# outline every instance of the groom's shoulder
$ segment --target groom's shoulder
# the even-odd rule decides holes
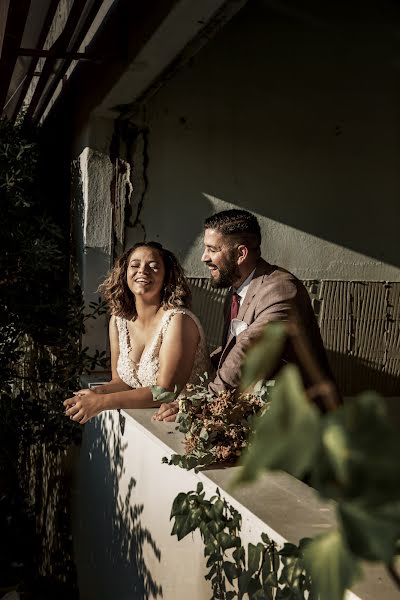
[[[284,268],[277,265],[268,263],[267,261],[262,258],[260,258],[257,264],[256,270],[254,275],[254,279],[260,278],[263,283],[271,283],[277,281],[291,281],[294,283],[301,283],[299,279],[292,273]]]
[[[285,299],[289,300],[308,298],[308,295],[303,284],[294,274],[280,266],[269,263],[261,258],[258,263],[254,276],[255,282],[255,300],[262,304],[265,302],[272,303]]]

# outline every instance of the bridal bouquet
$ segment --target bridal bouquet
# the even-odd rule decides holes
[[[185,434],[184,443],[185,455],[172,455],[170,460],[164,458],[163,462],[180,466],[187,469],[197,468],[218,462],[235,462],[247,444],[247,439],[252,428],[254,418],[268,408],[268,387],[262,387],[258,393],[240,393],[236,390],[232,390],[221,392],[216,396],[209,392],[205,378],[200,377],[201,383],[197,385],[190,384],[186,385],[186,394],[179,399],[178,429]]]

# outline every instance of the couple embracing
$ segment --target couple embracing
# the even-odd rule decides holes
[[[212,287],[230,289],[227,306],[222,344],[209,358],[203,330],[196,316],[189,310],[191,294],[181,266],[173,254],[156,242],[139,243],[124,253],[100,288],[110,308],[111,316],[109,328],[112,371],[112,380],[91,390],[81,389],[64,402],[67,416],[81,424],[105,410],[116,409],[160,407],[153,419],[170,421],[176,419],[177,402],[161,405],[154,402],[151,387],[155,385],[182,393],[187,383],[198,383],[198,377],[206,371],[212,374],[208,388],[215,394],[238,386],[245,353],[268,322],[294,320],[301,330],[321,371],[329,381],[332,377],[319,330],[306,289],[296,277],[284,269],[266,262],[260,252],[261,236],[259,224],[255,216],[244,210],[233,209],[216,213],[204,221],[204,252],[201,259],[209,269]],[[293,350],[287,343],[281,361],[286,362],[298,362]]]

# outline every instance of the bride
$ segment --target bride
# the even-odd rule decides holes
[[[154,402],[151,387],[156,385],[171,391],[181,392],[187,383],[198,383],[198,377],[209,369],[209,359],[203,331],[198,319],[187,309],[191,294],[182,269],[174,255],[157,242],[143,242],[135,245],[119,258],[109,276],[99,288],[108,303],[111,313],[109,329],[111,355],[112,381],[92,389],[81,389],[64,402],[66,415],[82,424],[104,410],[115,409],[160,407],[160,403]],[[160,420],[175,420],[176,408],[172,407],[154,417]]]

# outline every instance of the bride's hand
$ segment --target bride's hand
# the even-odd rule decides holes
[[[165,403],[160,406],[157,412],[153,415],[152,420],[163,421],[172,422],[170,421],[175,421],[177,413],[179,412],[179,401],[174,401],[169,403]]]
[[[99,414],[103,410],[102,405],[101,396],[100,394],[88,389],[83,389],[75,393],[74,397],[66,399],[63,404],[66,408],[65,414],[73,420],[78,422],[82,425],[86,423],[91,418]]]
[[[87,388],[81,389],[78,391],[77,392],[73,392],[75,396],[76,395],[79,395],[87,392],[90,391],[94,392],[96,394],[101,394],[103,386],[104,388],[105,386],[105,384],[101,384],[99,385],[93,386],[89,389]]]

